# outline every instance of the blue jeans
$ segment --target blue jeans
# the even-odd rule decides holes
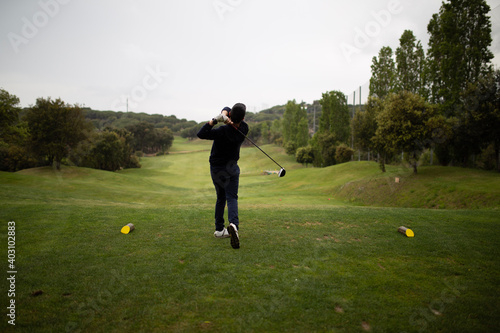
[[[237,228],[239,228],[238,207],[238,193],[240,169],[236,162],[231,162],[224,166],[211,165],[210,169],[213,182],[216,190],[217,198],[215,208],[215,229],[221,232],[224,228],[224,210],[227,201],[229,223],[235,224]]]

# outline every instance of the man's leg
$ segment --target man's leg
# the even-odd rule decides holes
[[[215,227],[216,231],[222,231],[224,228],[224,211],[226,203],[226,195],[225,186],[228,181],[228,177],[226,172],[217,168],[211,167],[211,174],[214,186],[215,186],[217,197],[215,208]]]
[[[228,217],[229,223],[233,223],[238,229],[239,227],[238,202],[238,197],[239,179],[240,169],[236,164],[231,170],[229,180],[225,188],[228,210]]]
[[[235,164],[231,169],[229,181],[225,189],[226,193],[228,209],[228,213],[229,225],[227,229],[231,237],[231,246],[235,249],[240,248],[239,236],[239,232],[238,201],[239,171],[240,173],[239,167]]]

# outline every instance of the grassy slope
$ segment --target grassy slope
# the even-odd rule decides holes
[[[208,144],[202,141],[190,142],[177,140],[171,156],[143,159],[143,168],[112,173],[89,169],[65,168],[59,173],[47,168],[0,174],[0,233],[2,237],[2,253],[6,253],[7,220],[16,220],[17,331],[130,331],[325,331],[354,332],[369,328],[373,331],[491,331],[498,327],[500,273],[498,244],[500,233],[497,209],[467,210],[357,207],[348,203],[381,205],[430,206],[435,202],[448,207],[462,207],[471,196],[478,207],[498,207],[498,175],[463,169],[422,168],[416,177],[403,168],[389,168],[388,174],[381,174],[374,163],[350,163],[323,169],[301,168],[274,146],[262,147],[288,169],[287,177],[260,176],[262,169],[274,169],[274,164],[253,147],[243,149],[241,187],[242,248],[236,252],[224,241],[211,237],[214,195],[208,172]],[[410,226],[417,235],[409,240],[395,231],[400,225]],[[133,222],[138,229],[126,236],[119,233],[120,227]],[[9,329],[4,319],[0,324],[0,330]],[[34,298],[31,293],[42,289],[43,294]],[[401,184],[392,183],[395,176],[401,177]],[[5,292],[8,288],[5,280],[0,286]],[[3,292],[2,303],[8,302]]]
[[[500,175],[494,172],[450,167],[420,167],[417,176],[408,168],[388,165],[386,173],[381,173],[376,162],[352,162],[325,168],[304,168],[293,161],[292,157],[284,155],[282,149],[271,145],[262,145],[263,149],[287,168],[287,177],[262,176],[263,170],[279,170],[277,166],[254,147],[242,148],[240,166],[242,170],[240,196],[242,205],[318,205],[349,204],[375,206],[424,208],[494,208],[500,206]],[[48,168],[24,170],[15,175],[4,175],[5,179],[19,179],[20,183],[14,182],[18,186],[22,186],[22,178],[26,184],[41,179],[40,187],[49,191],[43,194],[53,199],[52,186],[59,186],[70,192],[78,184],[78,198],[87,197],[88,202],[118,198],[118,202],[124,202],[144,205],[153,204],[212,204],[213,188],[209,173],[208,159],[210,142],[198,140],[191,142],[177,138],[172,154],[155,158],[145,158],[141,161],[143,168],[126,170],[116,173],[80,168],[66,168],[59,174]],[[400,179],[399,183],[394,182],[396,177]],[[111,191],[115,195],[107,197]]]
[[[375,206],[424,208],[493,208],[500,207],[500,177],[498,173],[451,167],[420,167],[417,176],[407,167],[387,166],[387,173],[381,173],[376,162],[351,162],[321,169],[308,168],[297,169],[287,173],[285,178],[266,182],[260,181],[255,184],[248,185],[252,190],[251,200],[261,204],[272,202],[281,199],[293,204],[322,205],[336,203]],[[399,183],[395,182],[395,177],[399,178]]]

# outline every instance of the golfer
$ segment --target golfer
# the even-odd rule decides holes
[[[214,184],[217,196],[215,208],[215,229],[214,236],[217,238],[231,238],[231,245],[234,249],[238,249],[240,245],[238,232],[239,228],[238,207],[238,193],[240,169],[237,163],[239,159],[240,148],[245,138],[238,130],[247,135],[249,128],[247,124],[243,121],[246,113],[246,106],[241,103],[236,103],[233,108],[225,107],[220,113],[201,128],[197,135],[201,139],[214,140],[209,160],[211,176]],[[227,201],[229,226],[225,229],[224,212]],[[216,124],[222,122],[226,125],[214,128]]]

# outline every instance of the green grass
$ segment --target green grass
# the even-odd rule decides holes
[[[482,208],[493,208],[500,207],[500,174],[487,171],[466,169],[455,167],[438,167],[434,166],[420,167],[416,176],[408,168],[389,166],[386,174],[377,174],[375,163],[360,162],[366,164],[362,167],[370,172],[363,177],[359,177],[354,181],[341,187],[337,194],[339,198],[347,199],[368,205],[421,208],[467,208],[471,209]],[[399,177],[399,183],[394,182]],[[353,170],[358,170],[361,166]]]
[[[0,324],[0,331],[43,332],[289,332],[494,332],[499,326],[500,281],[498,196],[500,187],[499,174],[456,168],[421,167],[418,176],[401,167],[389,167],[387,174],[382,174],[375,163],[355,162],[322,169],[304,168],[283,154],[282,148],[266,145],[261,147],[287,168],[285,178],[261,175],[262,171],[277,168],[261,152],[251,147],[242,149],[240,189],[241,249],[233,250],[227,241],[213,238],[213,208],[215,196],[208,169],[209,143],[199,140],[191,142],[176,138],[171,155],[141,159],[143,167],[114,173],[81,168],[65,167],[59,173],[50,168],[31,169],[16,173],[0,173],[0,230],[5,273],[7,269],[7,221],[16,220],[16,328],[9,326],[5,315]],[[416,237],[408,239],[396,231],[402,225],[412,228]],[[128,235],[120,234],[120,228],[128,223],[134,223],[137,229]],[[2,279],[2,307],[8,304],[6,279]]]

